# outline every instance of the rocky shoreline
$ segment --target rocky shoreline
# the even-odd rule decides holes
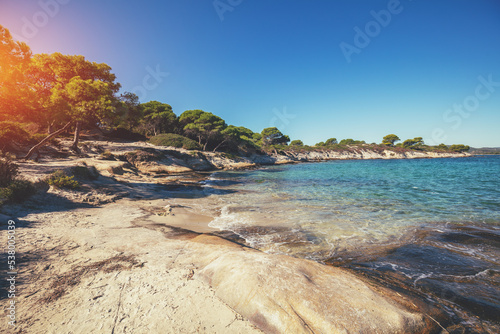
[[[215,152],[193,151],[168,147],[160,147],[142,142],[128,144],[124,146],[116,143],[102,144],[101,150],[113,151],[113,155],[104,160],[98,157],[95,165],[99,170],[108,171],[114,175],[133,170],[143,174],[166,174],[205,171],[212,171],[224,169],[233,169],[256,168],[260,166],[336,160],[394,159],[456,158],[472,156],[467,153],[454,153],[430,152],[406,150],[400,152],[388,149],[377,151],[361,147],[343,151],[333,151],[329,150],[296,152],[290,151],[279,154],[253,154],[249,156],[236,156],[231,154]]]
[[[79,159],[47,159],[38,163],[30,162],[22,163],[19,170],[26,179],[38,180],[57,169],[68,170],[76,166],[85,167],[97,175],[94,180],[84,180],[80,191],[45,188],[24,204],[4,206],[0,215],[1,239],[7,239],[7,221],[16,221],[16,255],[19,261],[16,301],[17,323],[15,328],[10,328],[6,320],[1,322],[0,330],[13,332],[98,333],[160,332],[165,333],[331,333],[352,332],[389,333],[437,333],[447,326],[448,319],[444,311],[426,302],[422,297],[403,290],[393,291],[376,282],[343,269],[289,256],[267,254],[229,240],[222,234],[208,228],[208,222],[219,213],[215,210],[208,215],[199,211],[206,199],[199,181],[208,175],[202,172],[220,169],[250,168],[264,165],[336,159],[400,158],[400,156],[366,151],[349,153],[309,152],[292,156],[260,156],[238,158],[218,153],[204,153],[153,147],[143,143],[136,144],[100,143],[108,153],[104,161],[102,154],[89,152]],[[416,153],[405,158],[425,158],[438,156],[424,156]],[[7,320],[7,309],[1,309],[0,317]]]

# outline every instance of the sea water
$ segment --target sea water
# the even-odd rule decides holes
[[[500,156],[476,156],[478,157],[402,160],[355,160],[273,166],[251,171],[216,172],[205,182],[206,190],[221,209],[220,215],[211,222],[210,226],[235,233],[250,246],[271,253],[286,254],[341,266],[383,279],[397,280],[400,284],[411,286],[438,302],[471,332],[497,331],[500,320]]]

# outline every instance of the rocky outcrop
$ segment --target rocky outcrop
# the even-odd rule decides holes
[[[292,152],[286,152],[285,155],[274,155],[276,163],[321,161],[332,160],[359,160],[382,159],[407,159],[430,158],[466,157],[471,155],[464,153],[450,153],[415,151],[405,151],[399,152],[390,150],[376,151],[368,149],[355,149],[357,150],[345,151],[309,151],[296,153]]]
[[[420,301],[403,293],[395,293],[383,287],[369,284],[343,269],[328,266],[311,261],[282,255],[271,255],[237,245],[214,236],[200,235],[191,240],[187,247],[195,252],[197,258],[192,260],[199,269],[196,275],[214,289],[217,296],[237,312],[248,319],[265,333],[427,333],[435,331],[439,328],[438,322],[445,318],[442,312],[431,307],[423,312],[415,307]]]
[[[446,153],[415,151],[393,151],[388,149],[377,151],[366,149],[352,149],[348,151],[321,151],[285,152],[281,154],[261,155],[255,154],[248,157],[238,157],[227,153],[191,151],[179,149],[168,149],[157,147],[159,148],[142,148],[133,152],[124,153],[123,158],[144,174],[165,174],[224,169],[240,169],[264,165],[287,164],[291,163],[336,160],[371,159],[408,159],[431,158],[465,157],[470,155],[466,153]]]
[[[163,149],[143,148],[133,152],[129,152],[124,155],[123,158],[135,167],[141,174],[162,174],[179,173],[197,171],[204,171],[216,169],[205,157],[203,154],[193,151],[169,150]]]

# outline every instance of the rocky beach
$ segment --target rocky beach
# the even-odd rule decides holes
[[[443,311],[410,292],[391,290],[371,280],[343,269],[289,256],[268,254],[249,247],[234,237],[207,225],[221,212],[202,210],[208,195],[200,183],[214,169],[252,167],[265,164],[338,158],[333,152],[311,153],[307,156],[263,156],[258,159],[233,158],[219,154],[185,152],[141,143],[122,143],[88,142],[86,155],[79,158],[47,158],[37,162],[20,163],[21,176],[33,181],[41,180],[55,170],[70,170],[76,167],[85,168],[93,177],[83,180],[81,190],[63,190],[41,185],[37,194],[22,204],[2,207],[2,240],[7,240],[7,222],[15,221],[16,259],[19,267],[15,282],[15,328],[3,320],[2,331],[9,330],[19,333],[123,333],[152,332],[175,333],[316,333],[367,332],[376,333],[439,332],[446,326],[447,318]],[[344,158],[381,158],[374,152],[362,152]],[[95,148],[111,153],[104,161]],[[8,320],[9,311],[3,308],[2,318]]]

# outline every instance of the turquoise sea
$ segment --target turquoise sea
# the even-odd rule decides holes
[[[500,156],[478,156],[470,158],[401,160],[356,160],[272,166],[257,170],[214,173],[204,186],[222,209],[220,215],[210,225],[233,233],[250,246],[272,253],[287,254],[347,268],[391,285],[398,285],[416,290],[434,303],[439,303],[462,328],[469,332],[494,332],[500,329]]]

